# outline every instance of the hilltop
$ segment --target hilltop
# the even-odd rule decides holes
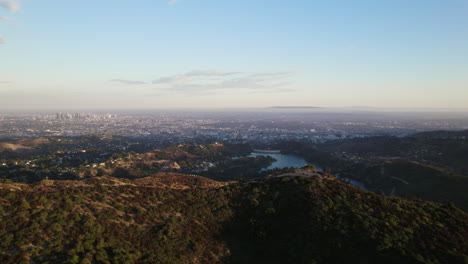
[[[76,181],[45,180],[34,184],[4,183],[0,185],[0,263],[268,263],[464,263],[468,252],[468,215],[449,204],[380,196],[341,182],[331,175],[309,169],[295,170],[248,182],[219,182],[201,177],[174,173],[161,173],[135,180],[121,179],[105,176]]]

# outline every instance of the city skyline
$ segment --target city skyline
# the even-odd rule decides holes
[[[354,105],[388,108],[425,108],[466,109],[468,98],[468,2],[460,0],[448,1],[392,1],[376,3],[372,1],[269,1],[268,5],[260,2],[242,1],[224,2],[203,0],[155,1],[144,0],[129,4],[125,1],[82,1],[76,2],[0,0],[0,111],[74,109],[229,108],[259,108],[277,106],[349,107]]]

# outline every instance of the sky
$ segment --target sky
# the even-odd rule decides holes
[[[0,0],[0,110],[49,109],[139,109],[162,108],[244,108],[278,106],[304,106],[337,107],[354,106],[420,108],[468,108],[468,0],[298,0],[294,1],[266,0],[257,1],[247,0],[88,0],[72,1],[50,0]]]

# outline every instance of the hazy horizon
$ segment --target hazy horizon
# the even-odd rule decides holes
[[[67,108],[46,108],[36,109],[32,108],[16,109],[4,109],[0,108],[0,115],[11,114],[31,114],[74,113],[78,112],[89,113],[124,113],[179,112],[196,112],[200,113],[207,112],[229,112],[233,113],[238,112],[240,113],[245,112],[259,113],[263,112],[278,113],[339,113],[374,114],[399,114],[403,113],[414,114],[439,114],[460,115],[468,118],[468,108],[405,108],[377,107],[355,106],[331,107],[297,106],[274,106],[270,107],[184,107],[179,107],[129,108],[75,108],[71,107]]]
[[[377,2],[368,0],[350,1],[270,1],[266,3],[248,1],[180,0],[142,0],[130,4],[126,1],[54,1],[0,0],[0,111],[13,111],[71,109],[211,109],[231,108],[240,109],[280,106],[303,106],[336,108],[357,106],[399,109],[468,109],[468,2],[459,0],[449,1],[426,0]]]

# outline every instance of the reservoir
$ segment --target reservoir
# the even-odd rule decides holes
[[[258,153],[254,152],[248,156],[246,157],[255,157],[263,155],[264,156],[269,156],[277,160],[271,164],[271,165],[267,167],[262,169],[261,171],[264,171],[274,169],[279,169],[292,167],[293,168],[301,168],[307,165],[313,165],[315,166],[317,170],[323,170],[319,167],[313,164],[309,163],[301,157],[300,156],[285,154],[270,154]]]

